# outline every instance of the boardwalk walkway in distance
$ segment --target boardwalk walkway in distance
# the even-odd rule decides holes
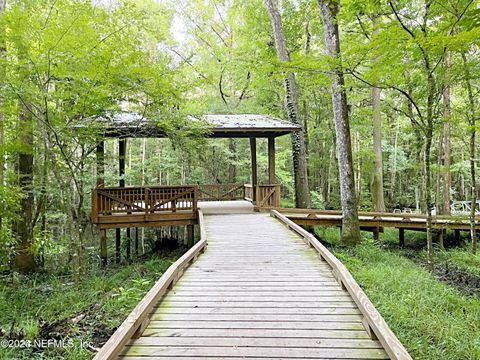
[[[301,237],[267,214],[251,213],[222,214],[205,209],[205,217],[208,243],[207,249],[185,272],[178,282],[151,313],[150,322],[139,338],[131,340],[120,355],[124,360],[155,359],[326,359],[385,359],[390,358],[379,341],[371,339],[362,323],[363,315],[350,295],[337,281],[329,264],[318,257],[317,253],[304,243]]]

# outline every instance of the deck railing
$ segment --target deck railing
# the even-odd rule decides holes
[[[253,202],[253,197],[254,199],[253,192],[253,188],[252,184],[244,184],[244,200],[246,200],[252,202]]]
[[[270,184],[256,185],[255,190],[252,184],[244,184],[244,199],[248,201],[253,201],[254,190],[256,195],[255,199],[256,203],[255,204],[256,208],[276,208],[280,206],[280,198],[281,190],[279,184]]]
[[[244,191],[244,184],[209,184],[205,185],[199,185],[199,201],[218,201],[239,200],[243,200],[245,192]]]
[[[269,185],[257,185],[256,190],[256,207],[261,209],[262,208],[276,208],[280,206],[280,184],[271,184]]]
[[[276,208],[280,206],[280,185],[276,184],[266,185],[258,185],[254,187],[250,184],[216,184],[213,185],[150,186],[146,187],[100,187],[92,190],[92,222],[102,228],[134,227],[172,225],[187,223],[192,223],[196,215],[198,201],[211,201],[242,200],[253,201],[255,191],[255,209],[265,209]]]
[[[92,191],[92,222],[96,224],[116,222],[120,223],[136,221],[142,215],[142,221],[154,221],[160,219],[159,215],[163,216],[167,214],[171,214],[179,212],[196,214],[198,198],[198,186],[156,186],[154,187],[119,187],[97,188]]]

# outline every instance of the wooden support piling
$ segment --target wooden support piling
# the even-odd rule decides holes
[[[103,229],[104,230],[100,230],[100,255],[102,266],[106,266],[107,264],[108,259],[107,250],[107,230]]]
[[[135,256],[138,257],[139,253],[139,228],[137,227],[135,227],[135,233],[134,248]]]
[[[194,225],[187,225],[187,246],[192,247],[194,243]]]
[[[123,138],[118,141],[118,150],[119,157],[118,155],[119,175],[119,187],[125,187],[125,181],[124,177],[125,173],[125,165],[126,143],[126,139]],[[116,229],[116,262],[119,263],[121,259],[121,229]]]
[[[96,156],[96,173],[97,177],[96,180],[96,184],[97,188],[104,186],[104,155],[105,149],[103,140],[97,141]],[[107,235],[106,230],[100,230],[100,256],[102,265],[106,266],[108,261],[107,256]],[[92,208],[94,205],[94,201],[92,201]]]
[[[455,242],[457,245],[460,241],[460,230],[456,229],[454,231]]]
[[[257,166],[256,145],[256,138],[250,138],[251,161],[251,174],[252,180],[253,196],[252,194],[253,199],[253,203],[256,203],[256,191],[258,183],[257,174]]]
[[[399,243],[402,248],[405,247],[405,229],[401,228],[397,229],[399,230]]]
[[[126,231],[127,242],[126,247],[126,257],[127,261],[130,261],[131,259],[131,229],[129,228],[127,228]]]
[[[269,180],[269,184],[274,184],[276,183],[275,164],[275,139],[273,136],[269,136],[271,137],[268,137],[268,168]]]

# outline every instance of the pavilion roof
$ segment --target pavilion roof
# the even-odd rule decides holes
[[[252,114],[239,114],[237,115],[215,115],[189,116],[183,125],[186,130],[205,127],[207,131],[206,136],[217,138],[254,137],[275,137],[285,135],[300,130],[300,127],[291,123],[268,115]],[[128,112],[120,112],[98,119],[98,121],[105,137],[128,137],[132,138],[155,137],[161,138],[167,136],[165,131],[147,118],[136,113]]]

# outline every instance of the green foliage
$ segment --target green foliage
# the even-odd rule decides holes
[[[438,281],[427,271],[403,257],[371,245],[364,245],[352,250],[336,249],[335,254],[344,262],[400,340],[415,359],[474,359],[480,357],[479,337],[480,309],[480,300],[476,297],[470,297],[462,295],[453,288]]]
[[[166,253],[143,262],[102,271],[92,271],[77,282],[71,277],[44,275],[24,276],[16,274],[0,277],[0,335],[0,339],[6,338],[35,340],[42,339],[65,338],[71,339],[76,345],[71,348],[59,349],[47,349],[41,352],[34,352],[30,349],[16,349],[0,348],[0,358],[5,359],[13,358],[18,359],[92,359],[91,349],[80,346],[80,341],[90,343],[96,348],[100,340],[111,335],[151,286],[182,253],[183,249],[170,253]]]

